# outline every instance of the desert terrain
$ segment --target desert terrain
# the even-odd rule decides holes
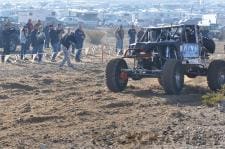
[[[217,106],[209,107],[201,103],[201,96],[210,91],[205,78],[201,77],[194,79],[185,78],[185,87],[180,95],[166,95],[156,79],[144,79],[140,81],[135,81],[129,80],[128,87],[126,90],[120,93],[113,93],[108,90],[105,85],[104,78],[107,61],[117,56],[114,54],[108,55],[104,54],[105,58],[103,62],[101,60],[101,51],[98,49],[94,55],[89,55],[84,57],[82,63],[75,63],[75,70],[67,67],[60,69],[58,63],[54,64],[47,62],[40,64],[19,61],[8,64],[0,64],[0,148],[17,149],[46,148],[53,149],[73,149],[80,148],[95,149],[120,148],[124,149],[133,148],[166,148],[178,148],[185,149],[200,148],[204,149],[209,148],[225,148],[225,108],[220,104]],[[223,47],[224,43],[221,42],[217,44],[217,51],[223,52]]]

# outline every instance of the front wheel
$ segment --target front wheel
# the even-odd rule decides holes
[[[115,58],[117,59],[113,59],[107,64],[106,71],[106,84],[109,90],[111,90],[113,92],[120,92],[124,90],[127,86],[128,80],[128,76],[127,72],[122,71],[122,69],[126,69],[128,68],[127,64],[125,60],[121,58]]]
[[[158,82],[160,86],[163,86],[163,82],[161,76],[159,79],[158,77]]]
[[[164,65],[161,77],[162,81],[162,85],[164,89],[167,94],[179,94],[182,89],[184,85],[184,75],[183,66],[180,60],[170,59],[166,61]]]
[[[215,60],[211,62],[208,69],[207,76],[208,85],[211,90],[216,91],[222,88],[225,83],[225,61],[221,60]]]

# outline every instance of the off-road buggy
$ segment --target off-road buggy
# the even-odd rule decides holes
[[[118,58],[110,60],[106,68],[106,84],[109,90],[116,92],[123,91],[126,87],[128,82],[128,78],[132,78],[134,80],[139,80],[143,78],[158,78],[159,83],[164,89],[167,94],[179,94],[184,85],[184,74],[190,78],[194,78],[198,76],[206,76],[207,78],[209,88],[214,91],[220,90],[225,83],[225,61],[221,60],[210,60],[210,56],[215,52],[215,44],[213,40],[203,36],[199,25],[180,25],[178,26],[159,27],[151,28],[147,28],[140,42],[132,44],[125,52],[122,58]],[[124,58],[134,58],[133,68],[129,68]]]

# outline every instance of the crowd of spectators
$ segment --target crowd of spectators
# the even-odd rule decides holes
[[[30,18],[27,23],[24,25],[19,33],[19,43],[21,47],[20,50],[20,59],[25,60],[28,58],[25,56],[30,54],[32,59],[40,63],[42,62],[44,53],[46,53],[45,48],[51,48],[51,62],[56,62],[56,57],[61,50],[64,54],[64,58],[60,65],[61,68],[67,60],[68,66],[74,66],[70,62],[69,56],[71,51],[69,51],[72,44],[74,55],[75,53],[75,59],[77,62],[81,62],[81,51],[83,47],[83,43],[85,38],[85,34],[80,24],[75,31],[68,30],[67,32],[61,23],[56,26],[52,24],[47,25],[43,25],[39,19],[35,25]],[[5,61],[5,55],[9,55],[16,51],[11,48],[17,46],[17,43],[11,39],[17,35],[15,35],[16,31],[13,27],[9,21],[4,26],[2,33],[3,45],[3,52],[1,55],[1,60],[3,64]]]
[[[35,25],[30,18],[27,23],[23,26],[19,34],[19,44],[21,45],[20,52],[20,60],[27,60],[26,55],[30,54],[32,59],[40,64],[43,60],[43,56],[45,52],[46,53],[45,49],[50,47],[51,51],[51,62],[55,63],[58,55],[60,51],[64,53],[64,58],[60,64],[60,68],[67,62],[68,66],[73,67],[75,66],[71,64],[70,58],[70,54],[73,53],[75,58],[75,62],[81,62],[81,55],[84,41],[86,37],[85,32],[84,32],[81,24],[79,24],[76,30],[72,31],[72,28],[65,29],[62,24],[53,25],[53,24],[43,25],[39,19]],[[14,52],[13,47],[15,50],[16,43],[13,43],[11,39],[15,36],[16,32],[11,26],[10,22],[7,22],[4,26],[2,38],[3,38],[3,52],[1,55],[1,59],[4,64],[5,60],[5,55],[9,55]],[[118,55],[123,55],[123,50],[124,30],[122,24],[116,29],[115,34],[116,44],[115,48]],[[132,25],[128,32],[129,41],[129,45],[134,43],[140,41],[140,40],[144,33],[144,28],[141,29],[137,32],[134,25]]]

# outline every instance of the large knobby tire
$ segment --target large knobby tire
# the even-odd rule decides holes
[[[161,78],[162,77],[158,78],[158,82],[160,86],[163,86],[163,82]]]
[[[164,89],[167,94],[179,94],[182,89],[184,85],[184,74],[183,67],[181,61],[173,59],[170,59],[166,61],[164,65],[161,77],[162,80],[162,84]]]
[[[124,90],[127,86],[128,78],[128,74],[126,72],[122,72],[121,69],[126,69],[128,68],[127,64],[125,60],[121,58],[115,58],[117,59],[113,59],[107,64],[106,71],[106,84],[109,90],[111,90],[113,92],[120,92]]]
[[[207,77],[208,85],[211,90],[216,91],[222,88],[225,83],[225,61],[221,60],[215,60],[211,62],[208,69],[207,73]]]
[[[186,74],[188,78],[196,78],[198,76],[193,74],[188,73]]]

